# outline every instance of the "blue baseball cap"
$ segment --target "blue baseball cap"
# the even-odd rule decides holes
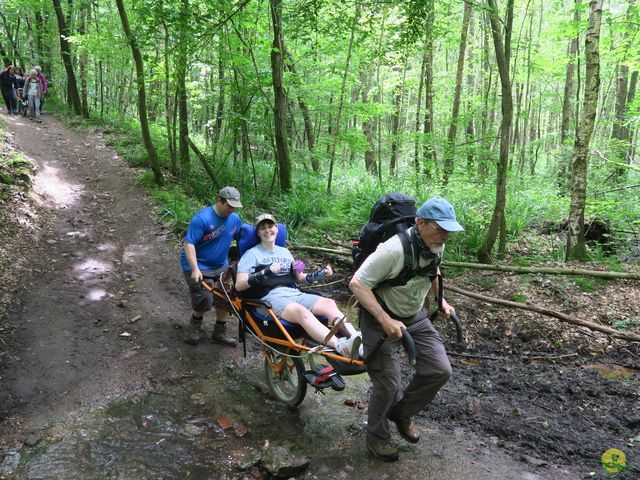
[[[421,217],[427,220],[433,220],[443,229],[450,232],[463,231],[463,227],[457,222],[455,212],[453,207],[449,202],[442,198],[438,197],[434,197],[426,201],[422,205],[417,211],[416,216]]]

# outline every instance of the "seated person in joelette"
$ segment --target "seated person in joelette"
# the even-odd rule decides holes
[[[275,244],[278,228],[275,217],[270,214],[262,214],[256,218],[255,227],[260,243],[243,254],[238,264],[236,283],[236,288],[243,296],[260,299],[270,303],[275,314],[286,321],[302,326],[309,336],[317,342],[322,343],[329,332],[328,328],[319,321],[316,315],[339,321],[345,317],[333,300],[316,295],[301,292],[294,284],[303,282],[312,283],[333,273],[329,265],[317,272],[305,275],[299,261],[294,262],[294,258],[288,249]],[[340,328],[345,337],[340,338],[332,337],[326,345],[343,355],[356,359],[361,353],[361,336],[350,323],[345,321]]]

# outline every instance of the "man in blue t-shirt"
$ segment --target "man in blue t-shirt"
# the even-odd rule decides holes
[[[186,234],[184,246],[181,256],[181,265],[190,292],[193,311],[189,325],[185,331],[184,341],[195,346],[199,342],[202,331],[202,321],[204,313],[211,310],[214,305],[213,294],[199,284],[204,279],[216,279],[228,266],[228,254],[231,243],[239,233],[242,221],[234,209],[242,207],[239,191],[235,187],[228,186],[219,190],[216,203],[197,212],[191,220]],[[226,335],[227,311],[216,307],[216,321],[212,336],[212,341],[234,348],[238,341]]]

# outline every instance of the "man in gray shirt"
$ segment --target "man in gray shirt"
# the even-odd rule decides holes
[[[366,444],[369,450],[378,458],[385,461],[394,461],[399,459],[398,448],[392,444],[388,420],[395,422],[400,436],[412,443],[418,442],[420,435],[410,419],[426,406],[451,376],[451,367],[439,334],[431,324],[425,302],[430,290],[437,290],[437,282],[432,275],[439,273],[439,264],[449,233],[464,230],[457,221],[453,207],[444,199],[435,197],[425,202],[416,213],[416,225],[407,230],[414,256],[418,258],[418,266],[424,272],[431,263],[433,267],[429,275],[423,274],[414,276],[403,285],[389,285],[387,281],[398,277],[404,268],[404,249],[400,236],[396,235],[380,245],[363,263],[350,282],[350,288],[361,304],[360,321],[366,356],[383,333],[389,335],[377,355],[366,366],[374,388],[369,403]],[[413,337],[416,348],[416,373],[405,391],[402,385],[399,356],[402,328],[406,328]],[[441,313],[447,317],[456,311],[443,299]]]

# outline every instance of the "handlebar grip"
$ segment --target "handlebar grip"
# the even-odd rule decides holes
[[[451,316],[451,320],[454,322],[456,330],[457,341],[459,345],[464,345],[464,339],[462,331],[461,323],[458,317],[455,313],[453,313],[449,316]]]
[[[415,343],[411,335],[406,328],[402,328],[401,330],[403,338],[402,337],[402,342],[408,357],[410,365],[416,365],[416,352]]]
[[[405,327],[401,328],[402,336],[402,343],[404,348],[407,353],[408,358],[411,365],[416,365],[416,354],[415,343],[411,335]],[[379,339],[372,349],[367,357],[363,360],[366,365],[377,356],[381,347],[384,342],[389,336],[385,333]]]

